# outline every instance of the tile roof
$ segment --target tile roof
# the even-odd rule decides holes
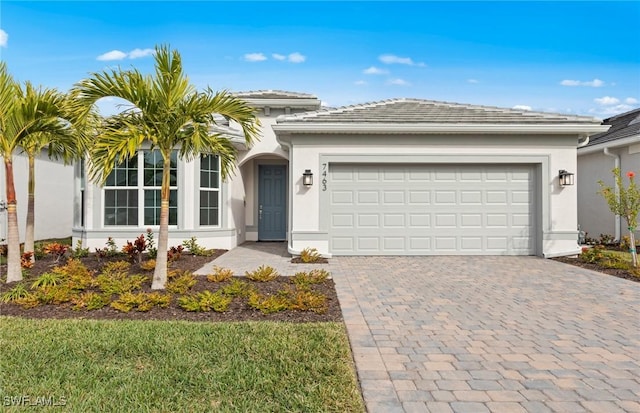
[[[280,115],[277,120],[278,124],[305,123],[366,123],[370,124],[381,123],[389,124],[416,123],[425,124],[429,123],[470,124],[476,123],[485,124],[521,124],[525,123],[546,124],[553,124],[582,123],[599,125],[601,120],[591,117],[559,114],[527,111],[494,107],[454,103],[408,98],[400,98],[342,107],[333,109],[323,109],[315,111],[289,115]]]
[[[607,119],[603,121],[603,125],[611,125],[610,129],[606,132],[593,135],[590,138],[590,142],[586,147],[613,141],[634,136],[640,136],[640,108],[638,108]]]
[[[234,96],[242,98],[257,99],[294,99],[298,98],[303,99],[318,99],[315,95],[304,93],[293,92],[278,90],[257,90],[255,91],[251,91],[237,92],[233,93]]]

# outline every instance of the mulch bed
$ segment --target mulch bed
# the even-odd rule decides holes
[[[553,260],[569,264],[583,268],[599,272],[621,278],[636,282],[640,282],[640,277],[637,276],[626,270],[618,269],[606,268],[594,263],[588,263],[583,261],[579,258],[575,257],[559,257],[551,259]]]
[[[127,313],[118,311],[108,306],[101,309],[89,311],[72,309],[72,304],[52,305],[41,305],[30,310],[11,303],[0,303],[0,315],[29,318],[74,319],[152,320],[179,320],[213,322],[253,321],[312,322],[341,321],[342,315],[332,278],[313,286],[313,291],[324,294],[327,298],[328,309],[326,313],[320,314],[308,311],[296,311],[288,310],[266,315],[246,305],[246,300],[235,298],[225,313],[207,312],[187,312],[178,306],[175,297],[168,308],[155,307],[146,313],[133,310]],[[207,257],[195,256],[183,253],[180,259],[171,264],[170,268],[194,272],[227,250],[217,250],[215,255]],[[243,277],[234,277],[250,283],[260,293],[265,295],[274,293],[290,283],[290,278],[282,276],[270,282],[255,282]],[[52,269],[56,264],[48,257],[37,261],[29,272],[29,281]],[[193,294],[207,289],[213,291],[230,282],[214,283],[207,281],[206,276],[197,276],[197,284],[190,289]],[[105,262],[126,260],[126,257],[107,257],[101,263],[92,255],[80,260],[91,270],[100,271]],[[143,285],[142,292],[152,292],[150,280],[154,271],[145,271],[136,264],[131,264],[130,274],[141,274],[149,276],[149,281]],[[0,295],[16,285],[0,282]],[[0,266],[0,274],[6,274],[6,266]]]

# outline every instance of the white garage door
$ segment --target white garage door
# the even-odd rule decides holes
[[[335,255],[535,255],[535,173],[532,165],[452,165],[418,164],[391,165],[379,164],[330,164],[328,186],[329,198],[328,209],[330,248]]]

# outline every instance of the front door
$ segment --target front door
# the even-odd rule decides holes
[[[259,185],[258,190],[259,194],[258,217],[258,239],[261,241],[279,241],[286,240],[286,165],[259,165]]]

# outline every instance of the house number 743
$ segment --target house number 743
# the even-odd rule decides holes
[[[327,189],[327,163],[323,163],[322,166],[322,182],[321,180],[322,187],[322,191],[326,191]]]

